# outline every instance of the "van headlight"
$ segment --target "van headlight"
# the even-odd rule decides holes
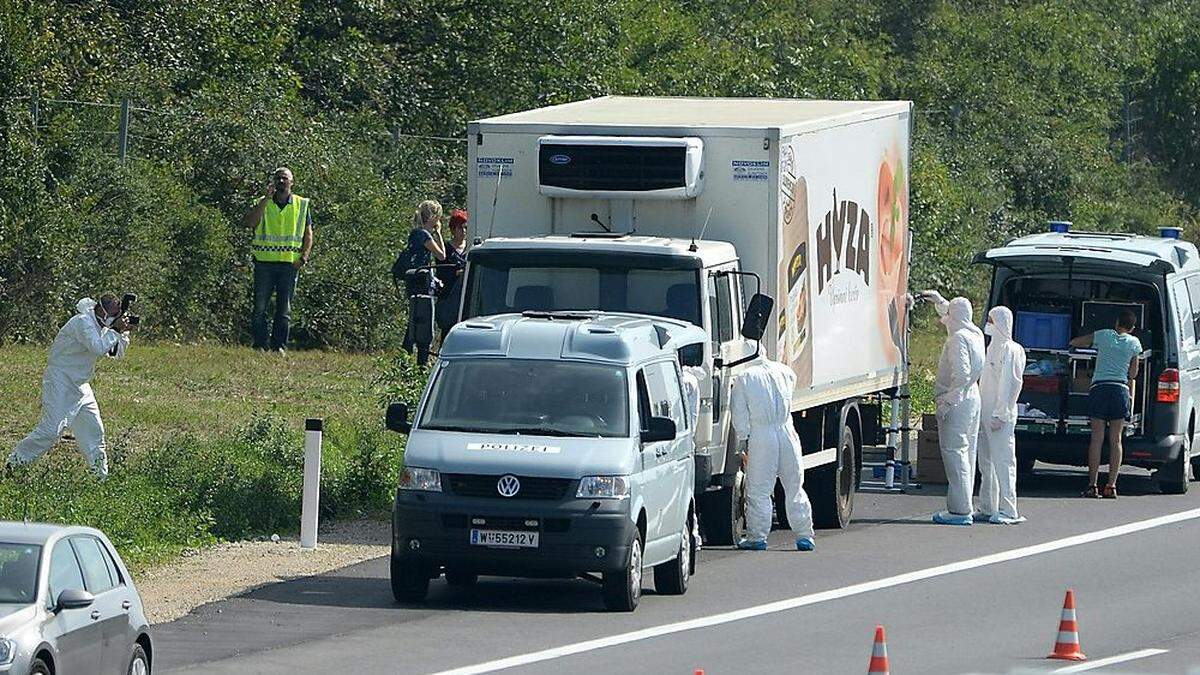
[[[611,499],[621,499],[629,497],[629,482],[626,476],[589,476],[581,479],[577,493],[577,498],[586,499],[604,498]]]
[[[0,639],[0,667],[5,667],[11,665],[15,658],[17,651],[17,646],[15,641],[7,639]]]
[[[399,489],[406,490],[438,492],[442,492],[439,470],[414,467],[405,467],[400,473]]]

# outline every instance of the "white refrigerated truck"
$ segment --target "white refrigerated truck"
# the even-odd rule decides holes
[[[849,523],[861,470],[863,444],[879,433],[878,393],[896,393],[906,382],[904,351],[907,329],[909,146],[912,104],[905,101],[854,101],[606,97],[479,120],[468,124],[468,197],[476,241],[468,256],[461,318],[522,311],[601,310],[682,318],[707,330],[711,341],[680,352],[681,359],[705,369],[696,457],[696,477],[706,543],[729,544],[736,538],[742,472],[727,405],[732,378],[758,350],[793,367],[798,383],[792,398],[794,421],[805,451],[806,482],[818,526],[841,527]],[[756,294],[775,298],[775,309],[761,334],[742,314],[764,306]]]

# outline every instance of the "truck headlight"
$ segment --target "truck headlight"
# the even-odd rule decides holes
[[[17,651],[17,646],[15,641],[7,639],[0,639],[0,667],[5,667],[11,665],[15,658]]]
[[[609,499],[621,499],[629,497],[629,482],[626,476],[589,476],[581,479],[577,493],[577,498],[586,499],[604,498]]]
[[[400,473],[399,489],[406,490],[438,492],[442,492],[439,470],[414,467],[405,467]]]

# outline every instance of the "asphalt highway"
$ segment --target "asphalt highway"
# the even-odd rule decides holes
[[[740,552],[725,548],[706,548],[688,593],[683,597],[654,596],[650,573],[640,608],[632,614],[605,613],[597,587],[586,581],[550,581],[483,578],[475,588],[451,588],[436,580],[425,606],[397,606],[390,596],[386,557],[311,578],[280,583],[200,608],[183,619],[156,627],[156,671],[208,673],[420,673],[455,672],[558,673],[569,672],[690,673],[866,673],[876,623],[886,626],[892,673],[971,673],[1048,672],[1074,664],[1046,660],[1055,640],[1065,589],[1075,589],[1086,672],[1185,673],[1200,662],[1200,482],[1186,496],[1162,496],[1145,472],[1133,470],[1121,480],[1122,497],[1116,501],[1079,499],[1084,480],[1079,471],[1046,467],[1020,486],[1020,507],[1029,522],[1015,526],[937,527],[927,517],[944,504],[943,491],[933,486],[907,494],[861,492],[856,496],[855,521],[846,531],[818,531],[818,551],[806,554],[791,550],[789,533],[773,532],[769,552]]]

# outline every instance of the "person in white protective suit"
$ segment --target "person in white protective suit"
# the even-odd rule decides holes
[[[42,414],[39,422],[32,432],[17,444],[8,458],[8,465],[26,464],[36,460],[53,446],[67,428],[71,429],[93,472],[102,478],[107,476],[108,470],[104,429],[97,403],[89,382],[94,373],[96,361],[107,355],[117,359],[124,356],[130,341],[128,326],[120,315],[120,303],[112,295],[104,295],[99,302],[84,297],[76,305],[77,313],[62,326],[51,346],[47,366],[42,381]]]
[[[935,513],[932,521],[939,524],[972,525],[972,493],[979,428],[980,402],[978,383],[984,364],[984,344],[982,332],[972,322],[972,308],[969,300],[959,296],[948,302],[937,291],[926,291],[922,295],[932,301],[947,330],[947,338],[941,353],[934,389],[940,448],[947,476],[947,510]]]
[[[792,370],[784,364],[761,358],[737,377],[733,383],[730,404],[732,425],[739,441],[749,441],[745,487],[747,535],[736,547],[745,550],[765,550],[772,521],[772,498],[777,477],[783,486],[788,521],[797,538],[795,543],[798,550],[811,551],[815,549],[811,505],[803,487],[803,469],[801,444],[792,423],[790,404],[796,378]]]
[[[702,368],[694,366],[681,366],[681,379],[684,389],[689,424],[689,428],[695,433],[701,402],[700,383],[705,376],[705,372]]]
[[[981,412],[978,445],[978,463],[981,480],[979,500],[980,510],[973,515],[975,520],[986,520],[995,524],[1015,524],[1026,520],[1018,515],[1016,500],[1016,480],[1015,427],[1017,412],[1017,400],[1022,387],[1026,360],[1025,349],[1012,338],[1013,314],[1007,307],[997,306],[990,310],[984,332],[992,339],[986,348],[985,363],[980,381]]]

